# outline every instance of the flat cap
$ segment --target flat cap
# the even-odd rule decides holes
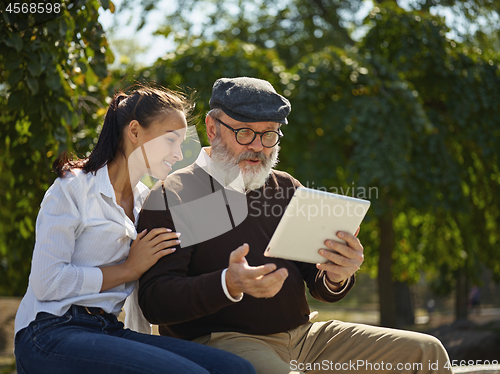
[[[220,78],[214,84],[210,101],[210,108],[214,109],[218,108],[222,110],[230,117],[238,121],[245,122],[275,122],[283,124],[288,124],[287,117],[291,110],[290,102],[284,97],[278,94],[272,85],[267,81],[259,79],[247,77],[239,77],[237,78]]]

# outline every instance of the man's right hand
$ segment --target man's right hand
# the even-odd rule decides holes
[[[288,275],[288,271],[285,267],[276,271],[276,265],[271,263],[255,267],[249,266],[245,256],[249,253],[249,248],[248,244],[244,244],[230,253],[229,265],[226,274],[226,285],[231,296],[236,298],[243,293],[248,294],[257,298],[270,298],[276,295],[280,290],[284,282]]]

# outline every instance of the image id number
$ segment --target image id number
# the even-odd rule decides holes
[[[451,368],[457,368],[457,367],[462,369],[466,368],[471,369],[480,369],[484,368],[485,369],[491,366],[495,370],[499,370],[499,362],[496,360],[491,360],[493,361],[487,360],[452,360],[451,362],[449,361],[445,364],[445,368],[453,369]]]
[[[11,13],[17,13],[15,14],[22,13],[40,14],[47,13],[61,13],[61,3],[52,4],[47,2],[48,3],[29,3],[31,4],[23,3],[10,3],[7,5],[6,12]]]

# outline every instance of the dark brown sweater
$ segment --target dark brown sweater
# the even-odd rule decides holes
[[[273,171],[263,188],[247,193],[248,214],[240,224],[235,217],[236,227],[214,238],[183,248],[177,247],[177,251],[163,258],[140,278],[139,303],[145,316],[152,324],[160,324],[160,334],[191,339],[214,332],[231,331],[252,334],[269,334],[287,331],[307,322],[310,311],[306,300],[304,280],[314,298],[327,302],[334,302],[343,298],[354,284],[354,276],[344,291],[339,294],[331,294],[323,284],[323,274],[312,264],[265,257],[263,253],[295,189],[301,184],[288,174],[280,171]],[[175,227],[170,210],[164,207],[168,199],[169,207],[201,198],[200,194],[221,190],[221,186],[203,170],[193,165],[170,175],[165,182],[156,184],[145,203],[138,222],[138,230],[166,227],[181,231],[181,240],[188,235],[190,214],[185,214],[181,225],[176,217],[177,226],[182,226],[183,232]],[[278,294],[268,299],[245,295],[240,302],[232,302],[226,297],[221,284],[221,273],[228,265],[230,253],[244,243],[249,243],[250,250],[246,258],[251,267],[273,262],[278,268],[287,267],[289,275]],[[231,195],[238,193],[225,190],[226,201],[231,201]],[[184,186],[197,186],[196,193]],[[234,217],[239,216],[234,207],[230,213]]]

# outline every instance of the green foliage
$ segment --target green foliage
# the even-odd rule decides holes
[[[287,67],[291,67],[306,53],[316,52],[329,45],[341,46],[354,44],[345,26],[350,20],[346,16],[360,10],[363,0],[335,0],[331,1],[315,0],[288,0],[284,1],[266,0],[217,0],[213,1],[193,0],[184,0],[166,17],[164,25],[157,33],[174,39],[178,44],[191,44],[207,40],[219,40],[227,43],[236,40],[254,44],[259,47],[276,51]],[[143,9],[155,7],[155,3],[148,0],[142,0]],[[201,12],[206,16],[201,20],[197,17],[193,17],[193,12]],[[124,0],[123,9],[129,9],[133,2]],[[144,24],[145,13],[143,13],[140,25]]]
[[[34,240],[35,221],[40,203],[46,190],[55,178],[50,172],[52,163],[57,155],[64,150],[76,152],[80,156],[85,155],[94,143],[97,125],[103,114],[104,89],[110,82],[106,67],[112,58],[101,26],[97,21],[100,1],[91,0],[64,11],[60,17],[34,27],[18,30],[15,26],[30,21],[24,14],[2,13],[4,23],[0,23],[0,122],[0,138],[2,142],[0,151],[0,293],[6,295],[21,295],[26,289]]]
[[[410,209],[421,211],[433,204],[439,204],[438,199],[427,191],[437,189],[439,182],[432,179],[433,173],[426,165],[429,154],[428,140],[433,134],[433,128],[427,118],[420,100],[411,84],[400,79],[395,69],[377,56],[360,57],[356,49],[348,53],[338,49],[330,49],[304,59],[291,74],[297,80],[290,88],[297,86],[291,97],[294,110],[290,116],[292,124],[286,131],[286,142],[293,144],[293,148],[283,147],[281,161],[302,180],[337,191],[355,185],[354,196],[372,199],[372,208],[360,234],[367,248],[365,268],[373,274],[378,258],[378,228],[369,221],[388,215],[388,209],[400,212]],[[409,237],[403,234],[405,218],[404,214],[396,219],[394,223],[401,238],[397,240],[396,253],[402,253],[401,261],[405,266],[405,272],[395,272],[401,280],[414,281],[418,279],[422,256],[411,250]]]
[[[498,241],[498,223],[500,219],[497,197],[500,190],[499,158],[500,142],[500,130],[498,123],[500,88],[500,73],[498,57],[491,54],[484,56],[479,48],[462,45],[445,38],[446,29],[442,19],[415,12],[406,12],[395,7],[388,6],[379,12],[372,12],[369,17],[373,27],[364,39],[362,48],[370,53],[380,55],[404,76],[422,99],[422,106],[433,128],[432,134],[427,138],[427,154],[418,172],[431,171],[427,178],[430,183],[422,192],[433,194],[438,200],[427,206],[426,223],[417,229],[413,242],[422,244],[423,255],[434,260],[434,266],[426,266],[440,276],[447,278],[455,271],[463,269],[472,281],[479,276],[479,262],[486,263],[500,277],[500,261],[495,245]],[[441,290],[450,292],[453,282],[439,281]]]
[[[115,75],[114,79],[123,85],[134,79],[140,81],[152,81],[163,86],[172,87],[178,87],[186,92],[194,94],[196,101],[196,107],[194,113],[195,121],[203,122],[202,117],[209,109],[208,104],[211,94],[212,86],[216,79],[223,77],[249,76],[260,77],[269,81],[275,85],[279,85],[279,75],[286,69],[273,50],[264,50],[251,44],[234,41],[227,44],[215,41],[193,46],[184,46],[174,53],[168,54],[156,62],[153,66],[140,70],[136,75],[134,70]],[[200,138],[205,139],[204,131],[200,128]]]

